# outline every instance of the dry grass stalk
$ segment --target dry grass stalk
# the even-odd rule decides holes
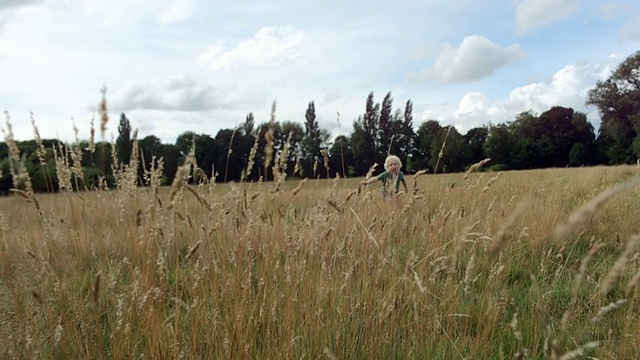
[[[188,191],[194,195],[200,204],[210,210],[212,210],[212,209],[211,205],[207,202],[207,200],[202,197],[192,186],[187,186],[184,186]]]
[[[292,190],[292,195],[294,195],[294,196],[298,194],[304,184],[307,182],[308,178],[303,178],[305,179],[301,180],[298,186]]]
[[[101,90],[102,97],[98,107],[100,118],[100,126],[101,136],[104,140],[105,133],[107,129],[107,126],[109,118],[108,116],[106,96],[107,88],[103,87]]]
[[[583,356],[586,351],[594,349],[598,347],[599,347],[599,342],[595,341],[594,342],[590,342],[585,344],[579,348],[568,352],[564,354],[559,357],[559,360],[572,360],[577,358]]]
[[[41,305],[45,304],[41,296],[37,291],[33,290],[31,290],[31,294],[34,299]]]
[[[296,153],[296,161],[294,167],[293,176],[297,175],[295,174],[302,175],[301,171],[302,171],[301,161],[302,155],[302,149],[303,148],[299,147],[297,152]]]
[[[18,195],[23,198],[26,202],[34,204],[35,208],[39,211],[41,210],[40,205],[35,196],[35,194],[31,193],[18,189],[9,189],[9,191]]]
[[[334,200],[330,198],[327,199],[328,204],[332,206],[334,209],[340,213],[343,213],[344,209]]]
[[[289,153],[291,142],[293,135],[293,131],[290,131],[288,135],[287,139],[279,156],[277,165],[279,174],[281,177],[284,176],[283,181],[285,177],[286,179],[288,165]]]
[[[264,164],[265,174],[266,174],[271,164],[273,158],[274,148],[274,130],[275,118],[276,104],[275,100],[272,104],[271,117],[268,129],[265,134],[265,139],[266,143],[265,150],[265,157]]]
[[[351,211],[354,215],[358,222],[365,231],[367,234],[369,238],[376,246],[376,247],[380,247],[378,243],[369,230],[362,222],[360,218],[359,218],[357,214],[353,209],[354,208],[350,208]]]
[[[418,181],[417,183],[418,177],[419,177],[427,173],[427,170],[420,170],[414,174],[412,178],[413,178],[413,195],[416,195],[419,189],[418,186]]]
[[[578,273],[576,274],[572,291],[572,298],[565,312],[562,317],[561,322],[561,326],[564,330],[568,323],[570,313],[573,308],[576,304],[578,299],[578,293],[583,280],[587,271],[588,265],[593,257],[604,245],[603,243],[598,243],[593,246],[587,254],[581,261]]]
[[[377,163],[374,163],[369,169],[365,176],[365,180],[366,180],[372,177],[373,174],[378,165]]]
[[[228,181],[227,180],[227,176],[229,167],[230,158],[232,153],[232,149],[233,141],[235,137],[235,135],[239,129],[239,127],[235,126],[229,142],[226,161],[225,173],[224,178],[224,182]]]
[[[68,162],[67,157],[66,144],[64,149],[62,143],[58,142],[58,150],[55,149],[55,145],[53,148],[54,159],[56,168],[56,175],[58,179],[58,185],[60,190],[72,191],[73,190],[71,182],[71,173]]]
[[[629,281],[625,287],[625,293],[628,295],[633,291],[638,284],[640,284],[640,270],[638,270],[635,274]]]
[[[254,141],[251,149],[249,155],[247,166],[243,174],[242,175],[242,179],[243,181],[248,177],[250,176],[254,166],[255,162],[255,157],[257,153],[259,142],[258,136],[254,136]]]
[[[489,190],[489,189],[494,182],[501,176],[501,172],[500,172],[495,175],[495,176],[490,179],[489,180],[485,186],[482,190],[482,193],[484,193]]]
[[[197,166],[196,166],[194,170],[194,171],[197,175],[199,182],[200,183],[208,184],[210,181],[205,171],[201,168]]]
[[[169,199],[170,204],[168,210],[172,209],[175,205],[176,200],[178,194],[188,180],[192,163],[192,159],[194,155],[194,149],[192,148],[189,153],[183,164],[177,169],[176,174],[173,181],[170,194]]]
[[[60,315],[58,319],[58,321],[54,331],[54,346],[58,346],[59,343],[62,338],[63,327],[62,324],[62,315]]]
[[[444,153],[444,151],[448,137],[453,126],[449,126],[440,150],[438,156],[438,157],[434,170],[434,174],[437,174],[439,165]]]
[[[75,176],[77,180],[83,181],[83,174],[81,160],[82,162],[82,150],[80,146],[80,141],[78,136],[79,130],[75,124],[75,122],[72,118],[73,129],[75,140],[72,149],[71,156],[72,162],[71,171]]]
[[[360,193],[360,191],[361,187],[359,185],[359,187],[349,192],[345,198],[345,203],[349,201],[353,196]]]
[[[464,294],[468,296],[471,290],[471,287],[475,279],[473,279],[475,274],[475,254],[472,254],[467,264],[465,272],[465,276],[463,281],[464,285]]]
[[[101,273],[99,272],[96,277],[94,284],[92,296],[93,300],[93,302],[97,304],[99,300],[100,293],[101,279]]]
[[[316,158],[314,159],[313,168],[313,178],[316,179],[317,179],[317,172],[318,164],[318,159]]]
[[[630,188],[637,185],[640,181],[637,179],[633,181],[621,184],[602,192],[590,201],[580,207],[571,214],[567,222],[557,226],[554,233],[557,238],[561,237],[566,235],[588,220],[609,201],[617,194]]]
[[[323,352],[327,359],[332,360],[338,360],[338,357],[333,354],[329,349],[328,347],[324,347]]]
[[[631,256],[635,252],[637,248],[640,243],[640,235],[633,235],[629,240],[625,248],[625,250],[618,258],[608,273],[603,281],[601,292],[605,296],[609,294],[613,289],[618,279]]]
[[[201,246],[202,242],[203,241],[199,241],[199,242],[195,244],[185,257],[183,263],[183,265],[186,265],[195,254],[199,247]]]
[[[323,159],[323,163],[326,170],[326,174],[327,178],[327,180],[330,176],[329,159],[327,150],[322,149],[320,152]]]
[[[512,319],[511,323],[509,325],[515,338],[521,343],[523,339],[521,331],[519,329],[518,313],[514,313]]]
[[[35,261],[39,261],[38,257],[30,250],[28,250],[26,251],[28,255],[34,259]]]
[[[504,248],[508,239],[512,232],[515,225],[517,219],[523,214],[525,210],[529,205],[529,200],[520,202],[507,220],[499,230],[496,236],[493,240],[490,247],[490,254],[495,255],[499,254]]]
[[[484,158],[486,159],[482,160],[479,162],[472,165],[471,166],[465,173],[463,177],[464,180],[467,180],[470,174],[478,169],[484,165],[492,159],[489,158]]]
[[[36,152],[39,162],[42,167],[46,166],[46,150],[40,135],[39,130],[35,122],[35,118],[32,112],[30,114],[30,119],[33,129],[34,135],[34,139],[36,143],[37,149],[36,147]]]
[[[90,135],[88,145],[84,150],[89,151],[92,155],[95,151],[95,126],[94,119],[92,116],[90,124]]]
[[[615,302],[616,303],[612,302],[607,305],[600,308],[597,313],[591,320],[591,322],[598,322],[602,317],[603,316],[609,313],[623,305],[628,302],[628,299],[622,299]]]
[[[20,151],[15,140],[12,126],[10,119],[9,112],[5,110],[6,122],[6,130],[2,129],[6,145],[8,149],[8,154],[10,173],[12,178],[13,188],[24,188],[28,193],[33,193],[33,190],[30,176],[25,165],[24,160],[21,156]]]
[[[142,225],[142,219],[143,219],[142,215],[142,211],[140,208],[136,213],[136,226],[138,227]]]
[[[119,163],[117,154],[117,150],[115,144],[115,140],[112,135],[110,146],[111,150],[111,158],[112,162],[111,167],[113,177],[118,188],[122,188],[122,164]]]

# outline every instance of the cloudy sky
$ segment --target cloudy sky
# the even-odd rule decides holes
[[[105,140],[116,134],[119,115],[124,112],[142,136],[154,134],[166,142],[174,142],[178,135],[187,130],[214,135],[222,128],[231,128],[243,122],[247,113],[253,112],[258,123],[269,121],[272,101],[277,102],[276,119],[303,122],[308,103],[314,100],[320,125],[334,132],[351,132],[353,120],[364,112],[366,96],[372,91],[378,103],[391,91],[395,108],[402,108],[407,100],[413,100],[416,128],[423,120],[436,119],[444,125],[455,125],[462,133],[475,126],[512,120],[516,114],[531,109],[539,114],[557,104],[586,112],[597,129],[597,111],[584,105],[586,92],[600,79],[606,79],[620,62],[640,48],[640,6],[637,0],[475,0],[314,1],[298,0],[265,1],[145,0],[0,0],[0,110],[8,111],[17,140],[33,139],[30,116],[32,112],[42,137],[73,141],[73,122],[79,129],[81,138],[88,138],[91,119],[96,118],[101,88],[106,87],[110,121]]]

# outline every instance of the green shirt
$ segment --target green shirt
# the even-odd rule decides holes
[[[397,175],[395,178],[392,173],[388,171],[384,171],[384,172],[378,175],[377,179],[382,182],[382,191],[383,195],[388,195],[388,189],[392,187],[395,181],[395,190],[393,194],[399,193],[400,185],[404,179],[404,175],[402,171],[398,171]]]

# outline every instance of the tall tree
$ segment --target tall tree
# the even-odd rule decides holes
[[[161,142],[159,138],[153,135],[151,135],[141,139],[138,143],[141,155],[140,164],[139,178],[142,180],[143,170],[150,170],[152,166],[154,167],[158,165],[158,160],[162,157],[163,147]],[[155,161],[153,160],[155,156]]]
[[[329,151],[330,155],[330,166],[333,171],[339,173],[343,177],[356,175],[355,160],[350,139],[343,135],[337,136]],[[344,167],[344,173],[342,172]]]
[[[119,134],[116,140],[116,144],[117,158],[120,164],[129,164],[132,152],[132,140],[131,136],[132,130],[131,125],[129,120],[123,112],[120,117],[118,128],[118,132]]]
[[[485,154],[492,159],[491,164],[492,162],[491,168],[498,170],[509,169],[511,165],[511,153],[515,142],[515,138],[511,131],[509,126],[503,123],[495,125],[489,125],[489,133],[484,145]]]
[[[321,131],[318,123],[316,119],[316,114],[314,102],[312,101],[308,103],[308,107],[305,113],[305,128],[301,151],[302,153],[302,160],[301,158],[303,176],[311,175],[313,171],[313,164],[320,159],[320,153],[322,140],[320,136]]]
[[[398,140],[399,148],[400,146],[399,155],[404,159],[406,159],[406,168],[409,172],[413,170],[413,159],[410,158],[413,153],[415,144],[416,134],[413,128],[413,104],[411,100],[407,100],[404,111],[399,133],[402,135]]]
[[[412,164],[415,170],[426,169],[434,170],[430,165],[432,144],[442,128],[441,124],[436,120],[427,120],[420,125],[416,133],[415,148],[412,157]]]
[[[484,149],[484,145],[488,137],[489,132],[486,127],[477,127],[469,130],[464,136],[468,151],[469,156],[468,161],[469,164],[473,164],[478,162],[486,158]]]
[[[242,126],[243,134],[246,135],[251,135],[254,133],[255,129],[255,121],[254,116],[252,112],[249,112],[246,117],[244,123]]]
[[[356,162],[355,166],[357,175],[364,175],[371,166],[375,163],[381,165],[384,160],[384,154],[378,153],[379,145],[378,133],[379,119],[379,111],[380,105],[374,103],[374,95],[372,91],[367,97],[364,116],[359,116],[353,124],[353,131],[351,135],[351,142]]]
[[[250,150],[246,149],[242,149],[243,145],[241,139],[242,133],[236,129],[220,129],[213,140],[214,145],[208,147],[209,151],[213,151],[216,153],[213,162],[215,170],[218,174],[217,180],[225,182],[228,181],[239,181],[243,170],[246,165],[242,153]]]
[[[397,128],[394,125],[396,119],[392,116],[393,99],[390,92],[388,92],[383,100],[379,115],[378,124],[378,131],[377,135],[378,141],[378,153],[386,156],[389,151],[390,146],[393,139],[400,135],[396,133]]]
[[[636,153],[632,145],[640,130],[640,116],[636,115],[640,112],[640,51],[637,51],[624,60],[607,80],[597,82],[595,87],[588,92],[586,104],[596,106],[601,117],[600,127],[598,131],[599,143],[607,146],[604,150],[610,164],[632,163],[640,156],[640,152]]]
[[[172,183],[175,176],[180,159],[180,152],[174,144],[163,144],[161,153],[164,161],[164,175],[162,181],[163,185],[167,185]]]
[[[468,156],[464,137],[458,132],[456,128],[450,125],[441,129],[434,138],[431,144],[431,154],[429,164],[433,171],[438,173],[459,172],[464,171],[467,163]]]

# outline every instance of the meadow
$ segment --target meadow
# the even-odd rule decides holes
[[[0,358],[105,358],[109,359],[228,358],[261,359],[538,359],[631,359],[640,354],[639,246],[640,166],[622,166],[407,176],[409,192],[392,199],[382,199],[378,186],[361,186],[358,179],[343,179],[223,184],[207,183],[159,187],[151,174],[151,187],[124,186],[120,189],[33,195],[21,191],[0,200]]]

